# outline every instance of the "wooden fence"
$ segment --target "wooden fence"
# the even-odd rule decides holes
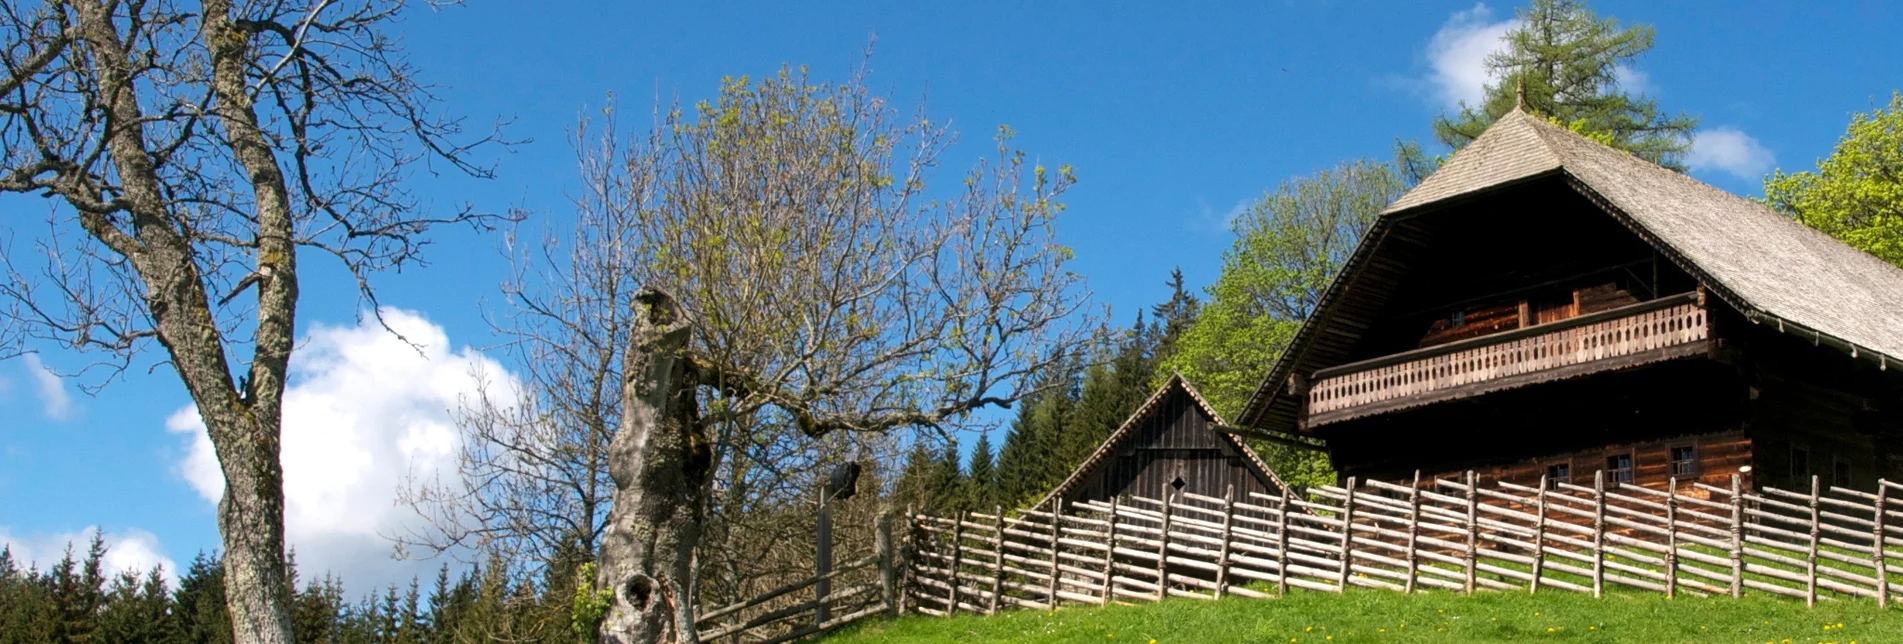
[[[695,619],[699,640],[706,642],[755,642],[775,644],[830,630],[875,615],[897,616],[900,608],[901,544],[894,541],[892,526],[894,515],[889,513],[878,518],[874,553],[832,567],[829,572],[804,579],[727,606],[701,612]],[[810,592],[812,598],[795,604],[788,601]]]
[[[954,517],[913,515],[914,547],[907,603],[921,614],[992,613],[1011,606],[1048,610],[1063,602],[1097,605],[1178,597],[1216,599],[1229,595],[1260,597],[1299,589],[1337,593],[1353,585],[1404,592],[1433,588],[1469,593],[1480,591],[1603,593],[1619,588],[1667,595],[1733,596],[1760,592],[1807,601],[1870,598],[1884,608],[1903,584],[1889,572],[1903,545],[1903,509],[1890,508],[1889,495],[1903,485],[1882,480],[1874,493],[1819,485],[1813,476],[1809,491],[1744,490],[1734,475],[1727,486],[1672,481],[1665,490],[1611,482],[1599,471],[1590,487],[1542,480],[1538,488],[1502,482],[1477,484],[1471,471],[1461,480],[1419,480],[1398,484],[1372,481],[1312,489],[1307,497],[1250,494],[1244,499],[1178,494],[1166,499],[1128,498],[1106,503],[1080,503],[1056,512],[964,513]]]

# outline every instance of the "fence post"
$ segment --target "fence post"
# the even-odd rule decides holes
[[[956,521],[954,525],[951,544],[951,559],[948,580],[951,584],[949,603],[946,615],[952,615],[957,611],[959,603],[959,591],[961,587],[960,570],[962,563],[962,542],[963,531],[969,512],[961,510],[956,516]]]
[[[878,562],[879,581],[883,603],[888,617],[895,617],[899,615],[899,594],[892,527],[892,512],[888,510],[879,515],[876,523],[875,544]]]
[[[1873,564],[1876,582],[1876,597],[1879,608],[1887,608],[1889,597],[1889,588],[1887,563],[1884,551],[1888,481],[1880,479],[1877,487],[1873,520]]]
[[[1593,525],[1593,537],[1592,546],[1594,557],[1592,569],[1592,591],[1595,598],[1603,597],[1604,566],[1605,508],[1605,470],[1596,470],[1594,483],[1595,511]]]
[[[918,554],[920,529],[914,505],[908,503],[905,510],[905,518],[907,530],[904,541],[900,543],[897,562],[901,569],[899,596],[899,611],[902,616],[908,604],[917,613],[917,602],[915,594],[923,591],[917,583],[915,568]]]
[[[1420,505],[1420,477],[1421,473],[1418,469],[1414,471],[1412,484],[1410,488],[1410,505],[1407,547],[1405,555],[1408,574],[1405,583],[1404,592],[1410,594],[1414,592],[1419,571],[1417,550],[1418,544]]]
[[[1544,538],[1546,523],[1546,499],[1549,482],[1547,475],[1542,474],[1536,494],[1536,517],[1532,541],[1533,547],[1531,571],[1531,578],[1529,582],[1529,594],[1536,594],[1543,574],[1544,564]]]
[[[1731,543],[1730,554],[1732,567],[1731,592],[1733,598],[1741,598],[1743,594],[1743,559],[1742,555],[1743,537],[1743,500],[1740,474],[1733,474],[1730,481],[1731,493]]]
[[[830,594],[831,580],[827,576],[832,570],[833,561],[832,546],[832,508],[831,489],[827,486],[822,485],[818,511],[816,537],[816,573],[819,578],[814,585],[816,604],[814,616],[815,626],[823,626],[830,618],[828,599]]]
[[[1117,539],[1117,530],[1119,498],[1113,496],[1110,503],[1110,511],[1107,521],[1105,544],[1106,548],[1104,560],[1104,577],[1102,581],[1102,598],[1099,605],[1108,606],[1112,600],[1114,592],[1115,558],[1115,550]]]
[[[1337,592],[1344,592],[1350,575],[1352,564],[1352,553],[1354,506],[1355,492],[1358,482],[1356,477],[1349,477],[1346,481],[1344,506],[1342,517],[1341,560],[1337,583]]]
[[[1820,478],[1816,475],[1812,475],[1811,492],[1809,500],[1810,523],[1809,540],[1806,563],[1806,576],[1807,580],[1806,597],[1807,607],[1814,607],[1817,594],[1817,558],[1820,528],[1819,504],[1820,492]]]
[[[1051,577],[1049,582],[1048,593],[1049,606],[1053,609],[1057,607],[1059,600],[1058,596],[1060,575],[1059,564],[1059,541],[1061,537],[1061,519],[1063,515],[1064,499],[1058,498],[1053,503],[1051,520],[1050,557],[1050,571]]]
[[[1675,598],[1675,590],[1677,582],[1678,563],[1677,558],[1677,524],[1676,519],[1677,491],[1677,477],[1668,478],[1668,495],[1665,505],[1665,511],[1667,531],[1667,549],[1664,560],[1665,588],[1667,599]]]
[[[1163,508],[1159,538],[1157,569],[1157,578],[1156,601],[1162,601],[1167,595],[1167,570],[1168,548],[1170,536],[1173,501],[1172,496],[1166,493],[1163,497]]]
[[[1277,554],[1277,573],[1278,595],[1286,596],[1288,588],[1287,580],[1289,560],[1288,553],[1289,541],[1288,534],[1289,514],[1291,510],[1291,491],[1283,485],[1281,503],[1278,516],[1277,537],[1278,541]]]
[[[992,543],[993,559],[991,592],[986,604],[986,615],[995,614],[999,605],[1002,588],[1004,552],[1003,543],[1005,519],[1002,513],[1002,505],[994,505],[994,518]]]
[[[1222,524],[1222,534],[1217,563],[1218,568],[1216,578],[1215,598],[1220,599],[1224,596],[1228,579],[1230,546],[1234,513],[1234,485],[1230,484],[1225,488],[1224,503],[1224,516]]]
[[[1467,470],[1466,475],[1467,494],[1466,503],[1466,524],[1467,530],[1464,557],[1465,569],[1464,590],[1468,595],[1475,591],[1477,571],[1477,545],[1479,529],[1477,522],[1477,474],[1472,470]]]

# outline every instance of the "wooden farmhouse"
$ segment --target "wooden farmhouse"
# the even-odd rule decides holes
[[[1216,430],[1227,426],[1193,386],[1176,374],[1148,399],[1038,505],[1045,508],[1060,498],[1066,507],[1080,501],[1105,501],[1125,495],[1159,500],[1183,492],[1218,498],[1232,492],[1237,500],[1249,500],[1248,493],[1281,494],[1284,485],[1253,450],[1234,435]]]
[[[1380,215],[1238,420],[1254,430],[1321,439],[1340,475],[1393,480],[1477,470],[1484,479],[1536,484],[1541,476],[1588,486],[1601,469],[1609,481],[1663,487],[1669,478],[1722,485],[1739,473],[1746,485],[1807,490],[1814,474],[1826,485],[1873,489],[1877,478],[1903,479],[1903,327],[1903,271],[1764,207],[1517,111],[1508,114]],[[1115,478],[1077,485],[1092,492],[1129,484]],[[1153,477],[1140,493],[1156,493]]]

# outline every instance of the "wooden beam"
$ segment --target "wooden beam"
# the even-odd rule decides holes
[[[1221,433],[1233,435],[1240,437],[1263,440],[1287,446],[1309,449],[1326,450],[1328,446],[1325,441],[1318,438],[1268,430],[1228,425],[1211,424],[1212,430]]]

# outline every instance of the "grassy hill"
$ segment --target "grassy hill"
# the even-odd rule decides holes
[[[1157,604],[1095,608],[1065,606],[1053,612],[1016,610],[989,617],[967,616],[944,618],[913,616],[891,621],[871,622],[822,640],[827,644],[854,644],[880,642],[1121,642],[1169,644],[1181,642],[1351,643],[1364,642],[1768,642],[1776,644],[1823,642],[1903,642],[1903,606],[1884,613],[1870,600],[1822,602],[1813,610],[1796,601],[1769,597],[1668,599],[1653,594],[1614,594],[1601,599],[1574,593],[1482,593],[1471,597],[1440,592],[1411,595],[1376,590],[1352,590],[1344,596],[1300,591],[1278,599],[1171,600]]]

